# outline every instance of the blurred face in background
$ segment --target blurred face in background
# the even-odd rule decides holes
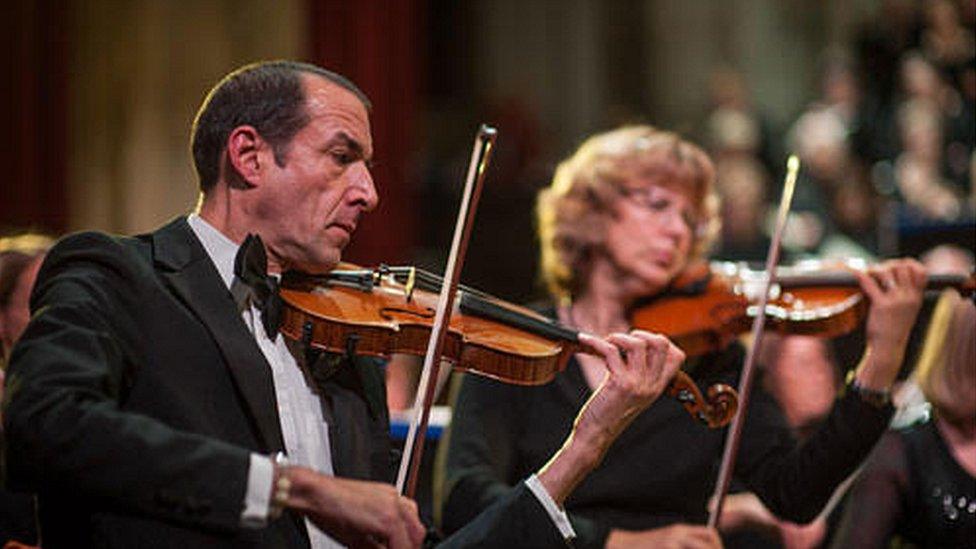
[[[30,295],[44,256],[39,256],[32,259],[16,278],[8,298],[0,306],[0,345],[2,345],[3,357],[7,357],[13,345],[24,331],[30,319],[29,300]]]

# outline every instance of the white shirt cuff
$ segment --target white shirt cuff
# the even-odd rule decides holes
[[[535,474],[526,479],[525,484],[544,508],[555,526],[556,526],[565,540],[574,539],[576,536],[568,517],[564,510],[557,505]]]
[[[241,525],[246,528],[261,528],[267,525],[270,508],[270,502],[272,486],[274,475],[274,466],[272,461],[269,457],[251,452],[249,463],[248,478],[243,511],[241,515]]]

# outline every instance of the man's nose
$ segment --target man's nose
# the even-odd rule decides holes
[[[373,180],[372,175],[364,163],[360,163],[356,168],[355,173],[351,175],[353,179],[352,184],[357,193],[354,199],[361,202],[365,211],[371,211],[377,206],[379,199]]]

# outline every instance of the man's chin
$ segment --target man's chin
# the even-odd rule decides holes
[[[294,262],[291,268],[310,274],[327,274],[337,267],[340,261],[341,254],[337,249],[334,253],[330,253],[317,257],[310,257],[303,260]]]

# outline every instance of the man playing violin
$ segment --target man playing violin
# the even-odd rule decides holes
[[[334,357],[341,367],[326,373],[305,362],[297,343],[285,340],[275,326],[275,275],[291,268],[317,273],[333,269],[362,215],[377,206],[378,197],[368,167],[373,154],[367,98],[347,79],[309,64],[272,62],[246,66],[228,75],[207,96],[193,124],[192,152],[202,194],[198,210],[149,234],[127,238],[87,232],[65,238],[49,252],[31,301],[34,316],[11,357],[4,406],[6,476],[12,487],[38,492],[44,547],[327,547],[336,545],[416,547],[425,536],[415,504],[386,484],[392,473],[387,409],[372,397],[383,394],[382,375],[375,363],[355,356]],[[559,505],[632,418],[659,395],[684,356],[663,337],[636,331],[583,342],[606,361],[611,373],[580,412],[577,427],[559,450],[507,499],[444,544],[563,544],[572,531]]]
[[[542,274],[557,305],[552,312],[564,323],[596,335],[628,330],[630,310],[640,301],[668,294],[674,281],[691,261],[702,258],[719,229],[713,165],[703,150],[671,133],[636,125],[593,136],[558,167],[551,186],[541,191],[537,208]],[[797,447],[774,401],[757,387],[747,417],[736,470],[737,479],[757,493],[771,510],[784,519],[805,523],[817,515],[837,484],[856,468],[886,428],[892,410],[885,397],[901,365],[908,337],[920,306],[927,275],[914,260],[895,260],[859,275],[861,287],[870,302],[866,351],[845,396],[837,401],[822,428],[807,443]],[[704,527],[726,432],[691,423],[677,400],[662,399],[636,418],[607,454],[601,467],[586,478],[566,503],[578,536],[577,545],[588,547],[717,547],[720,543],[717,533]],[[572,427],[574,412],[607,373],[601,357],[579,355],[553,383],[538,387],[511,387],[466,375],[456,396],[444,476],[442,522],[446,532],[462,526],[488,504],[507,494],[508,487],[548,458]],[[724,383],[736,386],[745,351],[737,342],[722,351],[689,361],[683,368],[702,384]],[[516,418],[534,417],[529,426]]]

